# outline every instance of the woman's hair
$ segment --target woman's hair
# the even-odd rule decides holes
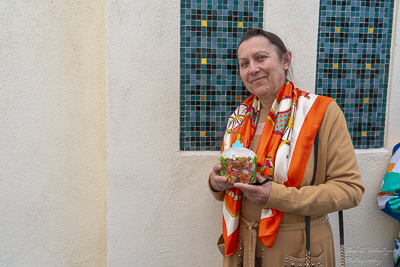
[[[237,52],[239,48],[242,43],[254,37],[261,36],[262,36],[268,39],[277,49],[278,55],[279,55],[281,60],[282,60],[286,52],[288,52],[288,51],[285,45],[281,39],[275,34],[271,32],[265,31],[263,29],[257,28],[251,28],[253,29],[248,29],[242,37],[238,45],[237,50]],[[289,72],[292,72],[288,70],[291,69],[291,65],[287,71],[285,72],[287,78],[289,78],[287,76],[290,75]]]

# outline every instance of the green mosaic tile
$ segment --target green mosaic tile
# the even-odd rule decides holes
[[[193,0],[191,1],[181,1],[181,62],[181,94],[180,103],[181,107],[180,140],[180,149],[184,151],[215,150],[220,150],[227,119],[233,111],[249,94],[244,87],[236,70],[236,48],[245,28],[262,28],[263,16],[263,1],[205,0]]]
[[[330,96],[335,99],[344,112],[355,148],[363,149],[383,147],[384,141],[385,116],[389,69],[389,67],[394,1],[344,1],[320,0],[320,11],[318,41],[318,50],[316,88],[316,93]]]

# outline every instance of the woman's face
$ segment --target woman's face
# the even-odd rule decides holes
[[[266,100],[269,102],[273,101],[286,79],[285,75],[285,71],[289,68],[291,59],[291,52],[286,52],[281,58],[277,51],[278,48],[274,45],[264,36],[257,36],[243,42],[238,49],[238,62],[240,71],[240,75],[247,89],[253,94],[260,98],[261,101]]]

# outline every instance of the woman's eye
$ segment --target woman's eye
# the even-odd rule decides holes
[[[262,60],[266,58],[266,56],[260,56],[256,59],[258,60]]]
[[[248,64],[247,62],[243,62],[245,63],[241,63],[240,66],[242,68],[246,67]]]

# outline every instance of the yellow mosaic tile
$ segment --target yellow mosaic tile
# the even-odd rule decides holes
[[[318,48],[315,93],[336,98],[336,102],[344,113],[353,144],[356,149],[379,148],[384,146],[386,115],[386,108],[392,41],[396,16],[396,0],[376,1],[362,0],[342,1],[320,0],[318,38]]]
[[[245,31],[250,28],[263,28],[264,1],[212,0],[181,0],[180,5],[180,68],[181,92],[180,111],[180,150],[185,151],[220,151],[223,137],[227,123],[227,119],[243,100],[251,95],[249,91],[244,89],[238,72],[236,58],[234,51]]]

